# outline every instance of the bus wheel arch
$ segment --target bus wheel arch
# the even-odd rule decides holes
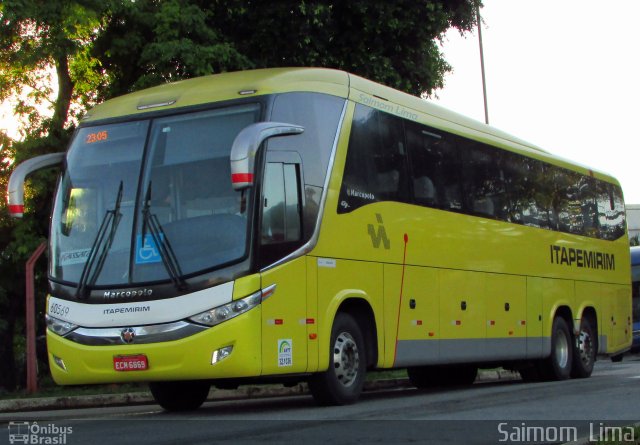
[[[349,298],[341,303],[336,313],[346,313],[353,317],[357,323],[363,336],[367,361],[367,370],[376,366],[378,358],[377,327],[373,310],[368,301],[361,298]]]
[[[343,405],[353,403],[359,398],[365,379],[366,370],[376,366],[378,353],[377,342],[377,328],[374,313],[368,301],[362,298],[350,298],[346,299],[340,303],[332,320],[329,342],[326,346],[329,350],[329,362],[326,370],[312,375],[309,380],[309,388],[316,402],[322,405]]]
[[[579,323],[574,343],[574,353],[571,377],[576,378],[586,378],[591,375],[598,352],[598,330],[596,310],[592,307],[586,307],[583,311]]]
[[[344,405],[354,403],[358,400],[363,387],[366,371],[366,350],[364,338],[359,324],[351,314],[338,311],[333,321],[329,346],[329,365],[325,371],[313,374],[308,381],[309,389],[316,402],[321,405]]]

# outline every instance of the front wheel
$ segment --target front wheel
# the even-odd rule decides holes
[[[580,330],[577,340],[576,338],[571,376],[575,378],[588,378],[592,373],[596,359],[597,347],[595,332],[595,324],[590,317],[583,317],[580,323]]]
[[[366,370],[366,361],[364,340],[358,324],[349,314],[340,313],[335,317],[330,343],[330,362],[327,371],[313,375],[308,382],[310,391],[317,403],[324,405],[343,405],[353,403],[359,398],[364,383]]]
[[[156,402],[163,408],[168,411],[189,411],[197,409],[204,403],[209,393],[210,387],[210,383],[205,381],[171,381],[167,382],[153,382],[149,383],[150,390]]]

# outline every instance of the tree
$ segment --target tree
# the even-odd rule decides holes
[[[18,97],[17,115],[28,117],[28,127],[24,133],[31,135],[64,137],[72,102],[86,104],[104,77],[99,69],[98,60],[90,56],[89,50],[101,27],[101,20],[106,8],[100,0],[55,1],[19,0],[4,0],[0,7],[0,102],[12,96]],[[39,110],[44,107],[53,109],[52,118],[44,118]],[[56,86],[50,84],[50,70],[55,71]],[[49,98],[54,94],[55,98],[51,104]]]
[[[243,0],[210,2],[205,0],[141,0],[134,2],[126,2],[113,9],[104,33],[97,39],[94,56],[101,54],[102,65],[115,79],[106,96],[111,96],[164,82],[219,72],[256,68],[292,66],[315,66],[343,69],[416,95],[428,93],[443,85],[443,76],[450,69],[436,43],[451,26],[466,32],[475,24],[475,5],[481,0],[357,0],[346,2],[334,2],[321,0],[269,2]]]
[[[58,1],[16,0],[4,0],[0,5],[0,101],[17,97],[16,117],[25,119],[23,131],[24,140],[20,142],[12,141],[2,133],[0,140],[0,185],[4,191],[13,165],[21,160],[44,153],[63,150],[68,141],[72,124],[73,103],[77,104],[79,113],[95,100],[95,92],[106,77],[98,68],[98,61],[90,56],[89,50],[99,30],[104,7],[99,0]],[[20,383],[14,352],[15,340],[23,337],[24,301],[24,264],[35,247],[46,238],[51,196],[55,178],[51,172],[45,172],[33,178],[27,191],[29,210],[19,225],[9,219],[4,201],[0,207],[0,385],[10,390]],[[46,287],[46,271],[43,260],[37,270],[39,297],[42,304]],[[51,84],[51,72],[55,72],[56,85]]]

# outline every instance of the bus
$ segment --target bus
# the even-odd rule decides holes
[[[48,357],[53,378],[59,385],[147,382],[156,401],[166,410],[196,410],[212,389],[264,382],[305,383],[319,404],[338,405],[356,402],[368,370],[404,368],[415,387],[472,384],[479,368],[500,366],[520,372],[525,380],[559,380],[589,377],[597,357],[619,355],[631,346],[631,309],[630,258],[622,190],[614,177],[560,158],[515,137],[412,96],[336,69],[284,68],[225,73],[176,82],[128,94],[97,105],[80,121],[67,151],[27,160],[15,169],[8,188],[9,208],[17,217],[24,212],[24,178],[38,169],[62,166],[50,220],[49,283],[46,312]]]
[[[632,296],[632,312],[633,320],[632,343],[631,352],[640,352],[640,246],[633,246],[631,248]]]

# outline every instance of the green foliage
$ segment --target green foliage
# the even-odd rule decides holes
[[[467,32],[475,23],[475,4],[480,0],[399,0],[392,2],[380,0],[357,0],[346,2],[305,1],[261,2],[245,0],[211,2],[202,0],[167,0],[162,2],[140,0],[121,4],[113,8],[104,33],[97,39],[94,55],[102,54],[103,67],[112,74],[113,81],[105,96],[112,96],[164,82],[213,73],[251,68],[295,66],[316,66],[342,69],[417,95],[428,93],[443,85],[443,76],[450,69],[436,43],[451,26]]]
[[[61,134],[68,123],[68,115],[71,102],[87,102],[84,95],[96,89],[103,77],[99,73],[97,60],[90,57],[89,51],[95,38],[101,29],[101,21],[106,10],[103,2],[98,0],[59,1],[5,0],[0,5],[0,102],[12,97],[17,99],[16,115],[26,118],[25,134],[42,136],[53,133]],[[54,90],[51,81],[53,69],[57,76],[57,94],[55,100],[50,99]],[[42,107],[51,109],[53,116],[47,119],[41,112]]]

